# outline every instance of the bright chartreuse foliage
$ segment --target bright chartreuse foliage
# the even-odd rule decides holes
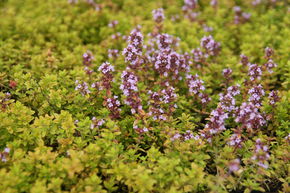
[[[188,192],[290,192],[289,162],[290,126],[289,117],[290,107],[289,75],[290,63],[290,6],[286,0],[217,0],[217,6],[210,0],[200,0],[192,7],[185,3],[193,0],[9,0],[0,0],[0,172],[0,192],[6,193],[27,192],[37,193],[54,192],[94,192],[98,193],[115,192],[167,193]],[[188,65],[188,69],[180,72],[180,80],[172,78],[175,72],[170,72],[168,76],[155,66],[161,52],[167,54],[177,54]],[[134,69],[122,52],[131,43],[127,40],[133,28],[144,35],[144,45],[138,59],[143,63]],[[236,95],[235,110],[221,112],[220,93],[225,93],[228,87],[240,84],[241,95]],[[149,53],[150,42],[159,38],[158,34],[169,34],[180,42],[171,46],[169,51],[152,44],[154,54]],[[250,99],[251,89],[260,84],[264,92],[258,100]],[[152,11],[163,7],[165,17],[164,22],[152,17]],[[203,61],[196,61],[192,50],[201,47],[206,56]],[[251,63],[259,65],[264,73],[253,78],[247,71],[256,68]],[[270,74],[263,65],[272,59],[277,65]],[[137,75],[136,81],[122,79],[123,71]],[[273,105],[268,97],[271,91],[278,92],[277,100]],[[238,145],[231,145],[233,133],[242,138]],[[149,94],[154,92],[168,97],[159,101]],[[240,54],[248,56],[250,64],[242,65]],[[138,87],[126,95],[126,83]],[[202,42],[210,34],[213,38],[211,42],[203,47]],[[275,51],[270,57],[264,56],[267,46]],[[233,72],[228,79],[222,72],[229,67]],[[204,88],[192,86],[199,79],[203,81]],[[113,69],[105,74],[102,67],[110,64]],[[108,56],[109,50],[118,50],[117,56]],[[159,118],[154,115],[159,108],[164,110]],[[252,113],[242,113],[242,108],[253,109]],[[211,98],[205,104],[199,100],[207,96]],[[132,106],[137,103],[142,106],[142,110]],[[105,81],[111,82],[109,87],[102,85]],[[188,89],[193,87],[199,95]],[[216,45],[212,53],[208,52]],[[113,101],[111,107],[108,98]],[[243,10],[239,13],[237,6]],[[256,116],[254,121],[251,116]]]

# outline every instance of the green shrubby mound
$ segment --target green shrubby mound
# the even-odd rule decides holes
[[[0,167],[0,190],[5,193],[24,192],[99,192],[256,192],[289,192],[289,154],[290,132],[289,111],[290,27],[289,6],[285,0],[237,0],[233,1],[223,0],[177,0],[139,0],[50,0],[46,1],[32,0],[0,0]]]

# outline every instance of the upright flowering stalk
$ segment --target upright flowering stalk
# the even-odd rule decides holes
[[[86,82],[80,83],[77,79],[75,82],[76,85],[75,90],[78,91],[83,95],[81,96],[84,96],[91,93],[91,90],[90,92],[89,87],[87,83]]]
[[[156,23],[156,32],[154,33],[160,33],[162,29],[162,24],[165,18],[164,14],[164,10],[161,8],[157,9],[152,11],[153,18]]]
[[[261,140],[261,139],[258,138],[256,141],[256,143],[254,149],[254,155],[252,156],[252,160],[256,161],[259,166],[265,169],[267,169],[268,168],[268,164],[267,160],[269,160],[270,156],[269,154],[269,150],[268,146],[264,144]]]
[[[228,145],[236,148],[241,148],[242,146],[242,141],[243,143],[242,137],[240,132],[235,132],[237,133],[232,134],[227,143]]]
[[[259,112],[257,106],[251,103],[246,103],[244,102],[238,109],[236,114],[235,115],[235,121],[242,124],[241,128],[245,128],[251,131],[254,129],[258,129],[266,124],[266,122],[264,118]]]
[[[178,44],[178,40],[175,40],[172,35],[166,34],[159,34],[157,37],[157,45],[159,50],[165,52],[163,51],[168,52],[170,52],[173,46],[177,46]]]
[[[235,14],[234,21],[235,24],[239,24],[244,23],[250,20],[251,14],[249,13],[244,12],[240,9],[242,8],[238,6],[235,6],[233,9]]]
[[[165,18],[164,14],[164,10],[161,8],[157,9],[152,11],[154,21],[157,23],[159,23],[163,22],[163,21]]]
[[[198,4],[198,0],[184,0],[184,7],[183,5],[182,9],[184,13],[186,18],[187,18],[191,21],[195,21],[197,16],[200,15],[196,12],[193,11],[197,8]]]
[[[158,72],[161,75],[165,77],[169,77],[168,76],[172,77],[172,80],[181,80],[182,78],[181,73],[189,72],[190,69],[189,64],[189,60],[187,55],[181,55],[173,51],[163,51],[156,54],[153,58],[154,70]]]
[[[262,75],[262,72],[261,67],[260,67],[256,64],[249,64],[248,75],[250,76],[250,80],[252,81],[256,80],[260,80]]]
[[[117,49],[109,49],[108,52],[108,57],[113,59],[116,60],[118,58],[119,54],[119,50]]]
[[[219,53],[221,49],[221,47],[220,43],[215,41],[211,35],[207,36],[205,36],[202,38],[200,43],[201,47],[205,49],[206,53],[212,56],[217,56]]]
[[[120,117],[120,113],[121,109],[119,108],[120,106],[121,105],[119,99],[118,101],[118,96],[113,96],[115,97],[107,98],[105,101],[105,103],[107,107],[110,111],[111,113],[111,117],[114,118],[118,118]]]
[[[250,65],[249,60],[249,59],[246,55],[242,54],[240,56],[241,62],[244,67]]]
[[[153,92],[150,90],[149,89],[148,94],[150,94],[150,98],[149,105],[150,105],[149,109],[149,113],[150,117],[152,115],[154,120],[167,120],[167,116],[169,116],[177,107],[175,103],[174,103],[177,98],[177,94],[176,96],[174,87],[168,86],[165,88],[158,92]]]
[[[129,63],[129,67],[133,69],[137,68],[138,67],[142,64],[144,63],[142,56],[143,38],[143,36],[139,28],[135,28],[137,29],[132,30],[129,37],[128,38],[127,43],[128,41],[128,46],[123,50],[123,54],[125,57],[125,61]]]
[[[269,73],[273,73],[273,70],[272,69],[278,66],[276,65],[278,64],[274,63],[274,62],[272,58],[272,57],[274,54],[274,50],[272,48],[266,47],[265,50],[265,57],[267,61],[264,65],[266,69],[267,69]]]
[[[228,81],[231,77],[232,73],[232,69],[228,68],[224,68],[226,69],[223,69],[222,74]]]
[[[83,56],[83,64],[86,66],[91,66],[94,59],[93,54],[92,55],[91,51],[88,51],[84,53]]]
[[[277,91],[271,91],[269,94],[268,98],[269,100],[269,104],[274,107],[276,106],[276,104],[280,99],[280,98]]]
[[[114,67],[108,62],[104,62],[98,69],[102,74],[103,75],[101,79],[101,85],[100,89],[103,90],[105,89],[109,95],[111,87],[112,87],[111,84],[113,80],[113,76],[112,72],[114,72]]]
[[[199,76],[197,74],[195,75],[188,75],[186,76],[187,80],[187,84],[189,89],[189,92],[197,97],[201,99],[202,104],[206,104],[207,103],[211,100],[208,96],[208,95],[204,93],[205,88],[203,84],[204,83],[200,78],[199,80]]]
[[[261,84],[260,84],[256,86],[255,86],[248,91],[248,93],[250,97],[249,97],[248,101],[257,107],[260,107],[261,106],[261,102],[262,98],[265,94],[264,90]]]
[[[216,109],[211,112],[211,117],[209,123],[206,124],[204,129],[201,132],[201,136],[205,138],[208,142],[211,142],[214,135],[221,132],[226,129],[225,126],[225,121],[228,117],[228,114],[224,112],[224,111],[222,108],[218,107]]]
[[[139,96],[137,85],[138,79],[133,72],[127,71],[123,71],[122,76],[121,74],[122,83],[120,87],[120,88],[123,92],[123,93],[126,97],[125,104],[129,105],[131,108],[131,113],[134,114],[140,112],[141,112],[142,108],[141,100]]]
[[[206,57],[207,59],[208,55],[202,52],[200,48],[195,48],[197,49],[194,49],[191,51],[192,57],[196,67],[198,68],[202,67],[200,66],[206,62]]]
[[[234,97],[239,94],[240,94],[240,85],[235,85],[237,86],[231,86],[227,89],[226,93],[221,93],[220,96],[220,101],[219,106],[225,111],[231,113],[229,112],[234,112],[236,109],[236,101]]]
[[[108,25],[108,27],[113,28],[115,28],[118,24],[119,22],[116,20],[112,20]]]

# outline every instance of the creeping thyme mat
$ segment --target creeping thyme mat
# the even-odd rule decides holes
[[[143,193],[224,192],[290,192],[289,163],[290,124],[289,120],[290,18],[290,6],[283,0],[91,0],[0,0],[0,178],[0,192],[10,193],[27,192],[37,193],[54,192],[112,193],[139,192]]]

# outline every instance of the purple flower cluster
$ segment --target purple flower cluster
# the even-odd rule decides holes
[[[188,62],[184,57],[184,56],[179,54],[175,52],[168,53],[166,52],[159,52],[154,59],[154,69],[160,74],[166,77],[171,76],[173,80],[179,79],[180,81],[182,78],[180,75],[181,72],[187,72],[189,71],[189,67]]]
[[[240,94],[240,85],[235,85],[237,86],[231,86],[227,89],[226,93],[220,93],[220,102],[219,104],[222,109],[227,112],[232,112],[236,110],[236,101],[234,97],[239,94]]]
[[[91,93],[91,90],[90,92],[89,87],[87,83],[86,82],[80,83],[79,82],[77,79],[75,82],[76,85],[75,90],[80,92],[82,95],[83,96],[84,96]]]
[[[138,80],[137,76],[135,76],[133,72],[127,71],[123,71],[122,76],[121,74],[122,84],[121,83],[120,88],[123,92],[123,93],[126,97],[125,104],[129,105],[131,108],[132,115],[139,111],[142,110],[142,106],[140,97],[139,96],[137,85]]]
[[[2,162],[7,162],[7,158],[8,158],[10,152],[10,148],[8,148],[6,147],[3,152],[0,153],[0,158]]]
[[[270,157],[269,152],[268,146],[264,144],[261,140],[261,139],[258,138],[256,141],[255,147],[254,150],[254,155],[252,156],[252,160],[253,160],[257,161],[257,165],[266,169],[268,168],[268,166],[267,159],[268,161]]]
[[[125,61],[130,63],[130,67],[134,69],[135,68],[139,66],[143,63],[142,57],[143,37],[142,33],[141,33],[139,28],[135,28],[137,29],[132,30],[129,37],[128,38],[128,46],[125,48],[124,49],[122,54],[125,56]]]
[[[249,20],[251,16],[251,14],[249,13],[243,12],[241,8],[242,7],[236,6],[233,9],[235,14],[234,21],[235,24],[245,23],[245,22],[249,21]]]
[[[232,134],[227,143],[229,146],[234,146],[232,147],[240,148],[242,147],[242,143],[243,141],[240,133],[235,133],[233,134]]]
[[[262,0],[253,0],[252,3],[253,6],[257,6],[257,5],[261,4]]]
[[[144,133],[148,132],[149,131],[148,128],[145,127],[141,128],[139,126],[135,125],[134,124],[133,128],[136,132],[141,134]]]
[[[226,69],[223,69],[222,73],[224,77],[228,80],[231,78],[232,73],[232,69],[228,68],[224,68]]]
[[[216,109],[211,112],[211,117],[209,123],[206,124],[204,129],[201,132],[201,136],[207,140],[209,142],[213,141],[212,140],[212,137],[216,134],[221,132],[222,131],[226,129],[225,126],[225,121],[228,117],[228,115],[222,108],[218,107]]]
[[[268,47],[266,47],[265,50],[265,56],[268,60],[269,59],[274,55],[274,50],[272,48]]]
[[[187,80],[187,84],[189,89],[189,92],[200,98],[202,103],[204,104],[209,102],[211,100],[208,96],[208,95],[204,93],[205,88],[203,84],[204,83],[200,78],[199,80],[199,76],[197,74],[195,75],[188,75],[186,76]]]
[[[261,106],[261,102],[262,98],[265,94],[264,90],[261,84],[260,84],[256,86],[255,86],[248,91],[248,93],[250,96],[248,100],[251,103],[257,107],[260,107]]]
[[[242,54],[240,56],[242,65],[244,66],[248,66],[249,64],[249,59],[246,55]]]
[[[95,71],[86,66],[85,68],[84,66],[84,70],[88,76],[89,75],[90,75]]]
[[[194,12],[194,9],[196,9],[198,5],[198,1],[196,0],[184,0],[184,6],[182,8],[183,12],[184,10],[185,17],[189,19],[191,21],[195,21],[197,17],[200,14],[196,12]]]
[[[273,68],[277,67],[277,64],[275,63],[274,62],[272,59],[269,59],[264,65],[268,71],[269,73],[273,73],[273,69],[272,71]]]
[[[88,51],[84,53],[83,56],[83,64],[86,66],[91,66],[92,65],[92,61],[94,60],[93,54],[89,51]]]
[[[119,54],[119,50],[117,49],[109,49],[108,52],[108,57],[111,58],[115,59],[118,58]]]
[[[100,71],[103,75],[101,81],[101,85],[100,89],[103,90],[103,89],[110,90],[111,88],[111,83],[113,80],[113,76],[112,72],[114,71],[114,67],[109,63],[108,62],[104,62],[98,69],[98,71]]]
[[[211,35],[207,36],[205,36],[202,38],[200,43],[201,47],[205,49],[206,53],[212,56],[217,56],[219,53],[221,49],[221,47],[220,43],[215,41]]]
[[[157,37],[157,44],[159,51],[165,51],[170,52],[171,48],[175,46],[178,46],[178,43],[179,39],[174,39],[174,37],[168,34],[158,34]]]
[[[93,129],[101,127],[105,122],[106,121],[102,119],[98,120],[95,116],[94,118],[93,116],[92,121],[90,128]]]
[[[165,89],[161,90],[161,92],[156,92],[148,91],[148,94],[150,94],[150,98],[149,105],[150,105],[148,114],[151,116],[153,116],[153,120],[167,120],[167,115],[171,113],[176,107],[176,106],[174,103],[175,99],[176,101],[177,96],[175,93],[175,89],[172,87],[170,86]]]
[[[199,140],[200,138],[200,136],[199,135],[195,135],[189,130],[188,130],[183,134],[178,133],[180,132],[175,133],[171,138],[171,141],[181,140],[184,141],[191,140],[191,139],[195,140]]]
[[[112,118],[118,118],[120,117],[120,113],[121,109],[119,108],[120,106],[121,105],[119,99],[118,101],[118,96],[114,96],[113,98],[107,98],[106,101],[106,105],[109,110],[110,110]]]
[[[211,0],[210,5],[213,7],[217,7],[218,5],[218,0]]]
[[[258,108],[253,104],[251,103],[246,103],[244,102],[238,109],[236,114],[235,115],[235,121],[242,124],[242,128],[253,129],[258,129],[264,125],[266,124],[266,122],[264,118],[259,112]]]
[[[203,53],[200,48],[196,48],[198,49],[194,49],[190,52],[192,53],[193,61],[199,65],[201,63],[205,63],[205,61],[208,56],[208,55]]]
[[[164,14],[164,10],[161,8],[157,9],[152,11],[153,18],[156,23],[162,23],[163,22],[165,18]]]
[[[265,50],[265,57],[267,60],[267,61],[264,65],[268,71],[269,73],[273,73],[273,70],[272,69],[278,66],[276,65],[278,64],[274,63],[274,62],[272,58],[272,57],[274,54],[274,50],[272,48],[266,47]]]
[[[256,64],[250,64],[249,62],[248,68],[249,66],[248,73],[249,77],[250,75],[250,80],[252,81],[256,80],[260,80],[262,75],[262,71],[261,67],[260,67]]]
[[[269,94],[268,98],[269,100],[270,105],[275,106],[276,104],[280,99],[280,98],[277,91],[271,91]]]
[[[113,28],[117,27],[116,26],[119,22],[116,20],[111,21],[108,25],[108,27]]]
[[[240,159],[235,159],[229,162],[229,166],[227,167],[229,167],[229,171],[231,172],[235,172],[239,170],[240,168]]]

